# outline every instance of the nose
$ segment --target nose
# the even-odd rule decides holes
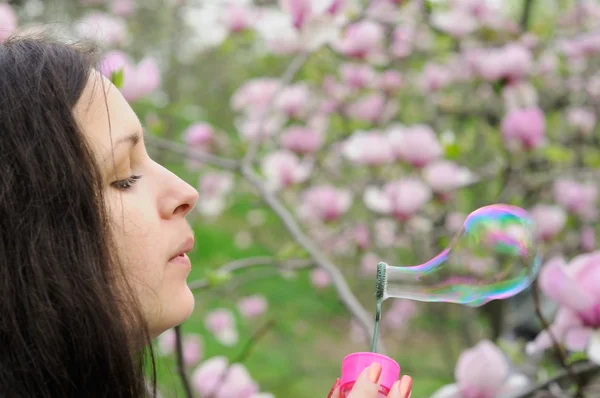
[[[182,179],[171,172],[167,170],[168,189],[163,191],[163,198],[161,202],[161,212],[164,218],[170,218],[174,216],[186,216],[196,205],[199,199],[199,195],[198,191]]]
[[[199,198],[199,194],[197,190],[192,187],[191,185],[180,179],[182,187],[180,188],[181,202],[174,210],[173,213],[175,215],[180,214],[184,216],[188,214],[195,206]]]

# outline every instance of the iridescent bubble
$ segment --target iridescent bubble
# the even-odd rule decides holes
[[[496,204],[480,208],[469,215],[448,248],[429,261],[417,266],[391,266],[384,263],[379,264],[378,274],[383,290],[380,294],[384,300],[391,297],[430,302],[446,302],[457,303],[473,306],[480,306],[492,300],[512,297],[527,288],[535,278],[541,265],[541,259],[534,243],[534,223],[529,214],[521,208],[504,204]]]

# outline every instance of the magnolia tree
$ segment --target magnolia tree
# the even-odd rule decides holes
[[[237,260],[189,284],[198,291],[235,277],[237,270],[268,265],[288,275],[307,268],[315,289],[334,289],[353,320],[352,337],[372,338],[373,317],[363,303],[372,302],[372,284],[377,261],[410,266],[437,254],[460,228],[467,213],[481,206],[503,201],[528,209],[536,223],[536,238],[546,263],[531,290],[533,306],[524,317],[538,316],[542,331],[525,346],[507,346],[496,339],[507,326],[506,304],[495,302],[480,309],[496,325],[489,339],[471,343],[456,361],[455,383],[441,388],[432,397],[479,398],[543,396],[580,396],[593,390],[592,376],[600,363],[600,251],[596,251],[597,183],[600,155],[596,122],[600,101],[600,22],[600,7],[592,1],[394,0],[227,0],[144,2],[132,0],[81,0],[82,12],[75,16],[72,35],[93,37],[106,49],[101,67],[133,105],[146,100],[147,145],[159,152],[178,154],[188,171],[196,173],[201,198],[196,208],[198,220],[218,220],[237,199],[255,196],[263,204],[247,213],[248,226],[235,237],[240,246],[257,239],[272,249],[272,256]],[[220,125],[208,114],[179,129],[164,99],[177,102],[176,82],[179,77],[192,81],[198,76],[163,77],[220,47],[244,54],[235,60],[249,65],[267,60],[274,66],[267,75],[254,75],[237,85],[228,103],[219,104],[233,122]],[[199,335],[183,335],[177,327],[158,338],[159,351],[166,355],[177,353],[187,395],[229,398],[266,397],[239,358],[232,362],[223,356],[204,358]],[[152,43],[154,57],[132,46],[130,25],[137,15],[148,11],[151,3],[181,24],[172,41]],[[0,40],[32,21],[43,19],[43,4],[24,0],[15,6],[0,2]],[[218,308],[205,315],[205,327],[225,346],[235,345],[240,338],[232,309]],[[385,328],[401,333],[418,309],[414,302],[394,300],[384,316]],[[249,321],[269,310],[263,295],[243,297],[235,310]],[[546,351],[564,370],[549,374],[542,360]]]

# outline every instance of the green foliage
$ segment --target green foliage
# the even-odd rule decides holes
[[[111,75],[110,79],[113,84],[118,88],[122,88],[123,87],[124,79],[124,71],[122,68],[112,72]]]

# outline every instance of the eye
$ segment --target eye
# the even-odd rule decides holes
[[[119,180],[112,183],[110,185],[120,190],[126,190],[132,187],[138,179],[139,180],[142,176],[140,175],[133,175],[128,178],[123,180]]]

